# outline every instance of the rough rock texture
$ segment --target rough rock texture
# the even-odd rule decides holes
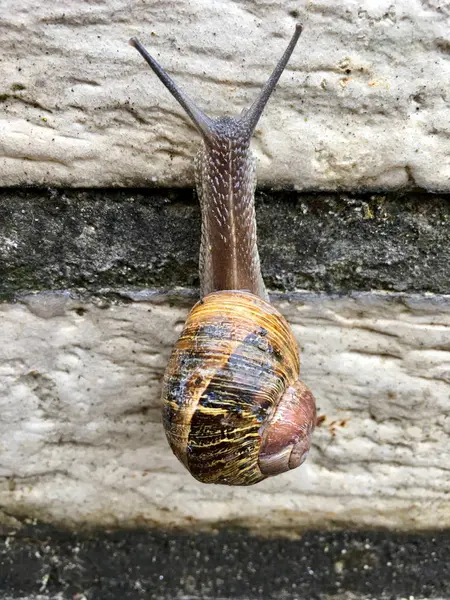
[[[176,103],[127,41],[133,34],[141,39],[190,95],[211,115],[237,114],[252,101],[291,37],[295,21],[304,23],[304,34],[254,137],[254,149],[259,159],[259,181],[266,185],[292,185],[299,189],[374,188],[420,187],[435,190],[450,190],[450,35],[450,10],[447,3],[436,0],[366,1],[305,0],[280,2],[205,2],[201,0],[174,2],[168,11],[166,2],[93,2],[3,1],[0,28],[2,59],[0,65],[1,140],[0,185],[37,184],[87,186],[193,185],[192,158],[200,140]]]
[[[162,190],[145,192],[136,190],[28,190],[0,189],[0,300],[12,299],[16,293],[31,290],[79,288],[98,295],[121,286],[150,287],[198,287],[198,264],[200,229],[198,203],[191,191]],[[264,278],[270,290],[324,290],[329,293],[376,290],[446,293],[450,292],[450,199],[448,195],[406,194],[308,194],[260,191],[257,196],[258,237]]]
[[[23,297],[20,303],[0,305],[0,503],[6,520],[25,515],[73,526],[83,523],[98,525],[152,524],[215,527],[218,523],[239,524],[264,532],[335,526],[370,527],[383,526],[410,529],[450,527],[450,298],[441,296],[415,296],[366,293],[343,298],[301,293],[276,303],[291,322],[302,351],[302,377],[318,397],[319,413],[327,417],[315,434],[311,455],[304,467],[247,489],[200,485],[187,474],[168,449],[160,421],[160,382],[170,349],[180,330],[187,307],[142,293],[129,293],[129,299],[141,300],[127,304],[83,303],[64,294],[40,294]]]
[[[151,531],[71,533],[36,524],[0,537],[0,585],[1,600],[151,600],[214,600],[393,600],[448,599],[450,595],[450,533],[402,534],[387,532],[308,532],[299,539],[259,539],[238,530],[216,532],[212,534]]]

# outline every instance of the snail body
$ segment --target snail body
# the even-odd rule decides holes
[[[130,41],[185,110],[202,136],[203,143],[196,160],[196,185],[202,213],[202,233],[200,255],[201,300],[192,309],[171,355],[163,381],[163,425],[172,451],[195,478],[202,482],[232,485],[249,485],[299,466],[307,456],[316,419],[315,401],[310,391],[299,378],[300,362],[297,343],[286,320],[270,303],[261,273],[257,246],[254,195],[256,185],[255,164],[250,149],[250,139],[266,103],[287,63],[301,33],[301,27],[297,26],[289,45],[254,103],[239,118],[223,117],[213,120],[200,111],[136,39]]]

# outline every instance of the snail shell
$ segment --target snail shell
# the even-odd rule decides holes
[[[172,450],[193,476],[203,482],[233,485],[248,485],[256,483],[267,477],[299,466],[307,456],[312,432],[316,421],[316,410],[312,394],[298,378],[299,368],[299,355],[296,341],[286,320],[272,305],[254,295],[240,291],[219,291],[208,295],[194,307],[188,317],[181,335],[174,348],[165,374],[163,386],[163,423]]]
[[[310,391],[299,379],[300,360],[296,341],[286,320],[268,301],[268,296],[261,274],[256,238],[254,195],[256,183],[255,166],[250,149],[250,139],[263,110],[300,36],[302,26],[297,26],[291,41],[254,103],[239,118],[225,117],[210,119],[180,90],[169,76],[136,39],[130,41],[184,109],[202,136],[203,142],[196,161],[196,182],[202,215],[202,236],[200,254],[201,301],[192,309],[172,353],[163,382],[163,423],[171,449],[194,477],[203,482],[233,485],[250,485],[298,466],[306,459],[316,419],[315,401]]]

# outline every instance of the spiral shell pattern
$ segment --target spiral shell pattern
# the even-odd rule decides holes
[[[273,414],[281,396],[298,379],[300,364],[297,343],[286,320],[273,306],[253,294],[240,291],[218,291],[210,294],[194,306],[188,317],[181,335],[174,348],[165,374],[163,386],[163,423],[169,443],[175,454],[195,478],[203,482],[233,485],[251,485],[265,478],[258,465],[259,448],[265,425]]]

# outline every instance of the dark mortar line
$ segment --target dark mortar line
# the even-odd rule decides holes
[[[102,289],[198,287],[198,257],[200,238],[200,217],[198,203],[192,190],[180,189],[97,189],[1,188],[0,193],[0,300],[12,300],[17,293],[50,289],[84,289],[92,295],[102,295]],[[292,292],[299,289],[345,295],[353,291],[387,290],[396,292],[445,294],[450,292],[450,194],[409,193],[365,194],[273,191],[258,190],[256,199],[259,242],[263,275],[269,289],[275,292]]]
[[[445,598],[450,594],[450,531],[438,531],[423,533],[400,533],[384,531],[307,531],[298,539],[256,537],[243,529],[218,529],[213,533],[150,529],[107,531],[100,529],[82,533],[39,524],[14,531],[4,531],[0,541],[0,592],[15,597],[37,592],[45,586],[45,593],[73,599],[81,593],[89,600],[123,600],[145,598],[209,598],[306,600],[329,598],[346,592],[365,597],[397,599],[401,597],[430,598]]]

